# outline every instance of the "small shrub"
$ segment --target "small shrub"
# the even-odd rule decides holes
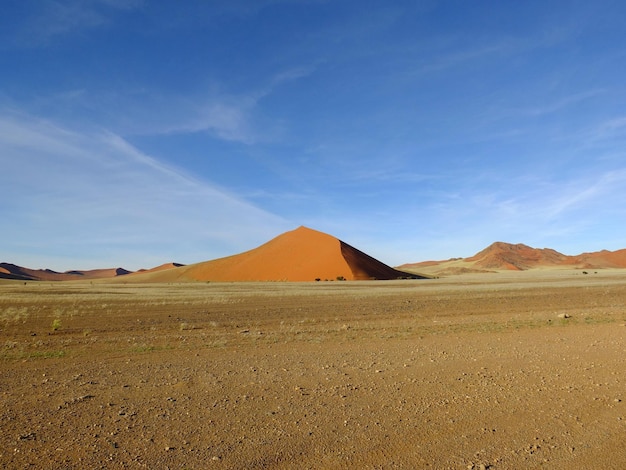
[[[51,326],[52,330],[55,331],[59,330],[61,327],[61,321],[58,319],[54,319]]]
[[[132,352],[141,353],[151,352],[157,349],[154,345],[148,345],[144,343],[140,345],[138,344],[133,344],[132,348],[131,349]]]

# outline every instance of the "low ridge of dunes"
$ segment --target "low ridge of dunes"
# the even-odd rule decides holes
[[[538,249],[522,244],[512,244],[501,242],[496,242],[473,256],[466,258],[455,258],[443,261],[429,261],[402,265],[398,269],[417,270],[434,275],[449,274],[458,274],[476,272],[489,272],[506,270],[515,271],[522,271],[531,269],[554,268],[598,269],[605,268],[626,268],[626,249],[611,252],[606,250],[573,256],[565,255],[549,248]]]
[[[0,278],[5,279],[40,281],[88,280],[107,278],[112,278],[129,274],[130,271],[120,268],[115,268],[88,270],[82,271],[76,270],[68,271],[61,273],[47,269],[32,269],[23,267],[8,263],[0,263]]]
[[[330,235],[302,226],[294,230],[284,233],[257,248],[236,255],[177,268],[135,276],[136,280],[152,282],[199,281],[295,281],[334,280],[340,278],[352,280],[412,278],[421,278],[422,276],[397,270],[386,265],[366,254]]]
[[[167,263],[148,269],[139,269],[139,270],[132,273],[130,273],[134,275],[148,273],[161,271],[165,270],[184,266],[184,264],[177,263],[171,262],[173,263]]]

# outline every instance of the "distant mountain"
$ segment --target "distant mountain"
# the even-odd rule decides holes
[[[133,275],[134,281],[159,282],[194,281],[303,281],[344,279],[349,280],[419,278],[424,277],[392,268],[338,239],[327,234],[302,226],[294,230],[287,232],[252,250],[232,256],[152,273]]]
[[[23,267],[8,263],[0,263],[0,279],[9,279],[29,281],[52,281],[75,280],[89,280],[105,278],[112,278],[129,274],[131,272],[122,268],[116,268],[89,270],[83,271],[74,270],[61,273],[53,271],[49,269],[39,269],[37,270]]]
[[[542,249],[532,248],[523,244],[510,244],[502,242],[496,242],[472,257],[464,259],[469,262],[475,262],[475,266],[483,268],[492,269],[524,270],[542,266],[558,266],[566,263],[568,257],[552,249],[546,248]]]
[[[474,272],[483,272],[507,270],[519,271],[544,268],[567,268],[590,269],[613,268],[626,268],[626,249],[618,250],[613,252],[605,250],[599,252],[585,253],[574,256],[565,255],[549,248],[533,248],[523,244],[512,244],[501,242],[496,242],[473,256],[466,258],[455,258],[443,261],[430,261],[404,264],[397,269],[418,270],[432,274],[456,274]]]
[[[575,264],[582,268],[626,268],[626,249],[619,250],[613,251],[604,250],[597,252],[585,253],[572,257]]]

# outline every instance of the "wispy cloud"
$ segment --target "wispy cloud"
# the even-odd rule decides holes
[[[589,220],[601,220],[602,214],[612,210],[616,206],[607,202],[612,198],[625,196],[626,169],[617,168],[587,174],[568,179],[553,179],[536,177],[532,180],[521,178],[507,182],[507,186],[500,186],[497,191],[485,192],[478,190],[472,198],[478,210],[488,214],[501,222],[509,222],[511,226],[540,228],[550,224],[568,224],[581,219],[583,213]]]
[[[257,100],[253,98],[243,98],[230,103],[209,99],[207,103],[198,105],[194,111],[192,116],[170,124],[163,129],[151,129],[147,133],[186,133],[207,132],[223,140],[240,142],[248,144],[253,143],[259,139],[259,135],[255,130],[251,121],[253,111],[256,106]]]
[[[166,132],[208,132],[222,139],[250,144],[270,138],[272,133],[271,125],[262,127],[257,115],[261,100],[273,94],[280,86],[307,76],[315,72],[315,65],[290,68],[280,72],[269,78],[266,86],[260,86],[254,90],[239,94],[211,93],[208,97],[199,99],[199,104],[194,105],[190,112],[191,117],[173,124]]]
[[[60,120],[71,122],[74,115],[91,116],[94,121],[123,135],[155,135],[205,133],[222,140],[247,144],[271,141],[282,131],[280,118],[265,115],[261,101],[277,92],[281,86],[308,76],[315,72],[315,66],[300,66],[286,69],[264,79],[254,89],[231,92],[224,89],[225,85],[216,84],[205,90],[188,91],[186,95],[151,88],[104,90],[92,90],[86,89],[70,90],[32,99],[29,107],[47,115],[55,116]]]
[[[450,69],[484,61],[498,61],[504,59],[509,60],[537,50],[555,47],[575,37],[579,32],[579,25],[570,25],[565,22],[557,28],[553,25],[544,30],[539,29],[531,34],[518,35],[498,34],[488,31],[477,35],[474,31],[470,37],[466,32],[453,35],[443,35],[429,39],[433,45],[429,55],[424,50],[420,53],[427,58],[418,62],[412,73],[418,75],[446,71]]]
[[[414,70],[414,74],[419,75],[442,71],[465,64],[469,62],[481,59],[502,53],[508,49],[508,44],[491,44],[480,47],[468,48],[464,50],[447,54],[443,54],[428,62],[419,66]]]
[[[260,123],[255,118],[259,98],[256,92],[248,95],[231,96],[224,94],[212,94],[208,97],[200,97],[194,101],[178,98],[174,96],[163,97],[157,102],[145,102],[140,106],[129,109],[129,113],[137,115],[137,119],[133,122],[121,123],[122,132],[130,134],[143,134],[148,135],[206,133],[221,140],[251,144],[269,138],[269,133],[260,127]],[[147,114],[158,115],[157,119]]]
[[[198,180],[143,153],[117,135],[107,132],[78,133],[29,116],[3,113],[0,117],[0,185],[7,197],[0,206],[0,215],[5,226],[12,227],[18,236],[4,240],[1,255],[25,255],[37,252],[56,253],[81,262],[83,268],[122,263],[130,269],[148,266],[152,263],[169,261],[192,262],[233,254],[261,243],[291,226],[279,217],[265,211],[240,198],[202,180]],[[161,259],[155,260],[155,253],[160,253]],[[73,266],[52,266],[59,269]],[[16,262],[20,259],[6,259]]]
[[[536,106],[519,109],[522,114],[534,117],[548,114],[560,111],[570,106],[594,97],[605,92],[605,90],[597,89],[599,90],[592,90],[578,93],[563,97],[559,99]]]
[[[106,25],[110,22],[110,16],[114,11],[134,9],[142,4],[144,0],[43,0],[37,3],[36,8],[28,11],[26,17],[20,19],[21,28],[18,33],[17,41],[24,45],[34,46],[45,45],[53,38]]]
[[[615,117],[605,120],[590,127],[586,134],[587,141],[592,144],[606,142],[604,141],[614,142],[613,139],[626,137],[626,116],[618,116],[620,117]]]
[[[626,169],[614,169],[600,174],[596,176],[591,175],[565,185],[563,192],[546,204],[544,211],[548,216],[553,217],[561,216],[576,211],[587,209],[592,205],[591,210],[587,213],[592,214],[599,210],[605,211],[614,209],[616,205],[610,203],[611,200],[621,200],[621,195],[626,196],[625,192],[626,182]],[[620,204],[617,209],[624,211]]]

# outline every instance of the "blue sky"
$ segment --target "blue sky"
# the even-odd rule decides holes
[[[301,224],[327,232],[391,265],[472,255],[496,240],[553,248],[566,254],[626,248],[626,35],[623,30],[626,4],[618,1],[466,1],[238,0],[223,1],[60,0],[4,0],[0,24],[0,219],[3,224],[0,261],[59,270],[120,266],[135,270],[171,261],[190,263],[241,253]]]

